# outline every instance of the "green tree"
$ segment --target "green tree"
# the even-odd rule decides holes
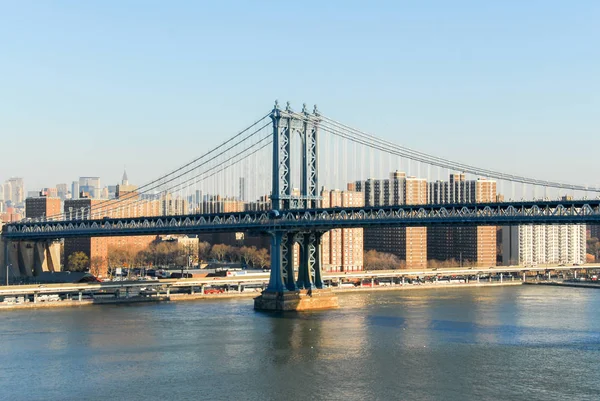
[[[87,270],[89,266],[89,258],[85,253],[81,252],[74,252],[68,256],[67,267],[69,271],[76,271],[78,272]]]

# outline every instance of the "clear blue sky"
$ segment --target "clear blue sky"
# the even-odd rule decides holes
[[[23,175],[28,189],[76,180],[79,175],[100,175],[104,184],[117,183],[126,164],[130,181],[140,184],[217,144],[270,109],[275,99],[301,107],[302,102],[317,103],[324,114],[403,145],[479,166],[541,178],[600,185],[599,163],[600,135],[600,1],[391,1],[387,2],[331,1],[237,1],[200,2],[194,1],[0,1],[0,180]]]

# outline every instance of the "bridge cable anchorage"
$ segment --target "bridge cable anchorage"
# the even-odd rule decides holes
[[[320,116],[323,120],[319,126],[320,129],[341,137],[370,147],[376,149],[406,157],[414,161],[418,161],[448,169],[501,180],[539,185],[555,188],[568,189],[580,191],[585,191],[586,187],[581,185],[568,184],[550,181],[540,180],[483,169],[433,156],[384,140],[375,137],[371,135],[347,126],[325,116]],[[600,188],[595,188],[593,192],[600,192]]]
[[[146,195],[155,190],[189,173],[198,167],[203,166],[213,161],[224,154],[228,151],[243,143],[256,135],[271,124],[270,121],[248,134],[247,133],[267,118],[270,114],[270,112],[228,140],[197,158],[170,172],[139,187],[135,193],[127,194],[119,199],[115,199],[103,200],[90,207],[85,208],[87,213],[91,214],[93,210],[116,209],[120,203],[124,203],[129,200],[134,199],[141,195]],[[200,164],[189,169],[189,167],[213,154],[227,145],[237,140],[236,142],[207,160]],[[66,220],[66,213],[64,212],[59,214],[48,216],[47,220],[53,221],[62,219]],[[245,134],[247,134],[244,138],[238,139]],[[138,189],[144,189],[141,193]]]

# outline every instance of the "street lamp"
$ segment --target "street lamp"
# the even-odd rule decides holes
[[[11,271],[12,269],[12,264],[8,264],[7,262],[6,267],[6,286],[10,285],[9,284],[9,267]]]

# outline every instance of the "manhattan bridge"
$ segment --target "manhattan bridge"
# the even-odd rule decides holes
[[[283,109],[276,101],[273,110],[210,151],[116,199],[98,201],[87,207],[66,210],[61,214],[3,225],[1,237],[8,266],[8,243],[26,241],[34,243],[65,238],[229,232],[245,232],[270,235],[271,239],[271,274],[267,292],[280,293],[290,290],[322,288],[320,239],[327,230],[342,228],[514,225],[523,224],[569,224],[600,223],[600,189],[580,185],[540,180],[481,168],[433,156],[377,137],[346,125],[320,113],[316,106],[311,112],[304,106],[301,111],[294,111],[289,104]],[[498,191],[506,197],[483,203],[473,202],[450,203],[420,202],[413,204],[337,207],[322,207],[319,188],[345,188],[348,183],[380,178],[394,170],[402,170],[413,176],[430,181],[447,177],[450,172],[496,180]],[[147,204],[158,196],[177,205],[187,199],[218,199],[220,206],[234,200],[251,200],[242,211],[228,211],[224,208],[201,208],[194,205],[165,209],[161,214],[148,212]],[[292,258],[293,245],[300,244],[300,260],[296,276]]]

